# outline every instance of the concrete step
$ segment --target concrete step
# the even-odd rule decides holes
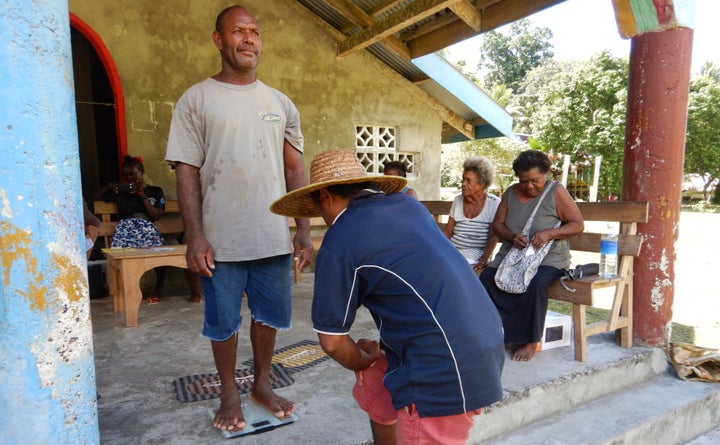
[[[475,418],[475,424],[471,430],[469,443],[491,443],[494,438],[505,436],[526,425],[561,414],[573,407],[579,407],[598,399],[648,382],[667,372],[668,366],[665,353],[661,349],[636,347],[626,349],[618,346],[613,334],[602,334],[589,338],[588,362],[575,362],[571,346],[539,352],[530,362],[515,362],[507,359],[503,375],[504,399],[485,409],[483,414]],[[533,441],[529,443],[544,443]]]
[[[688,442],[686,445],[715,445],[720,444],[720,424],[714,429],[699,436]]]
[[[514,432],[495,438],[490,442],[478,442],[473,443],[490,443],[494,445],[535,444],[553,445],[570,444],[598,445],[603,444],[661,444],[666,445],[685,444],[692,440],[699,444],[718,442],[703,442],[701,435],[708,434],[720,424],[720,384],[682,381],[672,371],[657,377],[647,382],[630,387],[581,405],[568,406],[568,410],[550,418],[536,422]],[[717,434],[713,433],[706,440],[717,440]]]

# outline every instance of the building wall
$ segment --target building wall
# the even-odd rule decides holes
[[[305,140],[305,162],[308,167],[315,154],[330,148],[355,148],[355,125],[397,126],[398,150],[421,152],[419,178],[411,183],[422,199],[439,199],[440,146],[442,121],[432,110],[414,97],[409,83],[367,53],[362,52],[342,58],[336,57],[334,39],[301,7],[285,1],[246,0],[242,2],[256,17],[261,27],[264,47],[257,76],[264,82],[284,92],[294,101],[300,112]],[[220,57],[210,37],[217,13],[229,4],[223,1],[164,0],[99,2],[95,0],[69,0],[70,10],[100,35],[117,65],[126,102],[128,154],[143,156],[149,182],[162,187],[169,198],[176,197],[174,176],[163,160],[173,104],[190,85],[220,71]]]

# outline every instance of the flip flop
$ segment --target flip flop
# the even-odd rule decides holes
[[[160,298],[156,297],[148,297],[150,298],[145,298],[142,300],[144,304],[151,305],[157,304],[160,302]]]

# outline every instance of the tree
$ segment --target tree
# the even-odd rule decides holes
[[[441,158],[441,187],[460,187],[462,179],[462,165],[465,159],[474,156],[484,156],[490,159],[495,167],[495,178],[494,185],[499,189],[498,195],[514,182],[515,178],[512,168],[512,163],[520,151],[528,149],[527,145],[520,141],[508,138],[493,138],[465,142],[444,146]]]
[[[481,71],[486,71],[484,78],[485,86],[504,85],[517,93],[522,92],[522,83],[527,72],[553,57],[552,46],[550,42],[552,31],[548,28],[531,28],[531,23],[527,18],[511,23],[509,33],[506,35],[496,31],[489,31],[485,36],[481,45],[481,58],[477,68]]]
[[[574,162],[587,163],[596,156],[603,156],[598,196],[620,195],[621,188],[626,112],[626,104],[628,73],[628,63],[626,59],[612,56],[609,52],[603,50],[588,61],[543,68],[553,74],[538,76],[534,71],[529,74],[524,87],[526,93],[524,100],[530,110],[530,126],[534,145],[546,152],[554,154],[554,158],[561,159],[563,154],[570,154]]]
[[[703,179],[703,196],[707,201],[711,188],[720,186],[720,112],[720,71],[711,63],[706,63],[702,68],[700,76],[690,82],[690,88],[688,104],[688,118],[684,169],[686,174],[697,174]]]

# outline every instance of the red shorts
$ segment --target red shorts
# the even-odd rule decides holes
[[[382,381],[387,369],[387,362],[383,354],[372,366],[362,371],[364,379],[361,386],[358,381],[353,388],[353,396],[360,408],[364,410],[372,421],[382,425],[391,425],[397,422],[397,412],[391,402],[391,398],[390,394],[384,386]]]
[[[473,416],[482,413],[480,409],[452,416],[432,417],[419,417],[414,404],[396,411],[391,402],[391,396],[382,383],[387,367],[387,362],[383,355],[374,365],[363,371],[363,385],[356,383],[353,389],[353,396],[361,409],[365,410],[372,421],[382,425],[388,425],[397,424],[396,435],[399,445],[408,444],[416,445],[435,444],[440,443],[450,445],[466,443],[469,436],[469,431],[473,424]]]

